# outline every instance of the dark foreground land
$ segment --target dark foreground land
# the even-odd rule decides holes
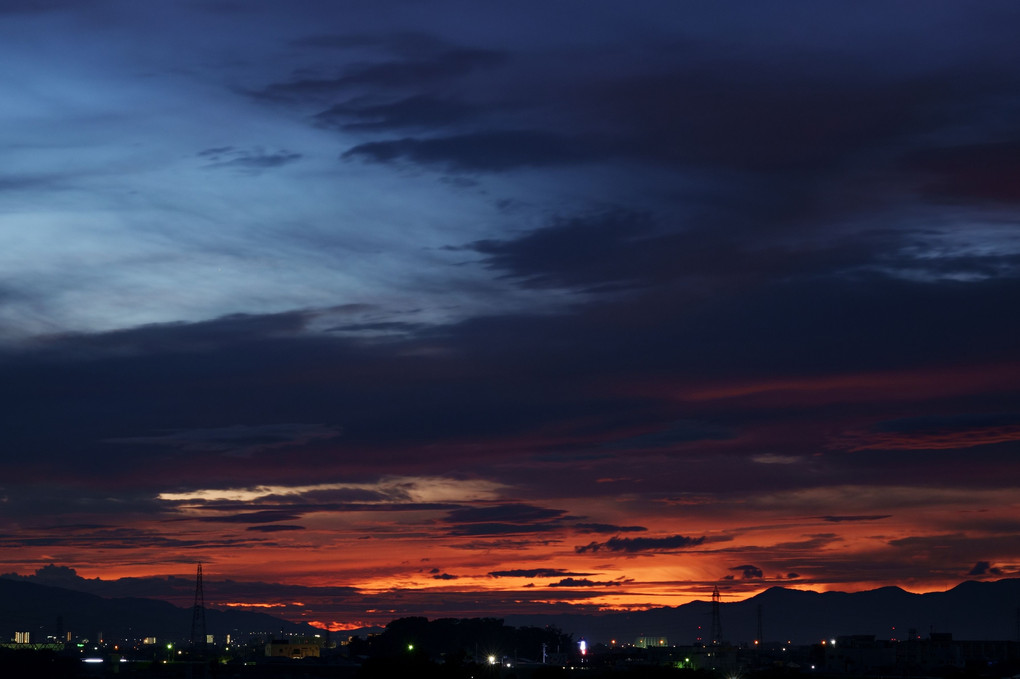
[[[836,638],[806,646],[767,643],[757,646],[723,644],[680,646],[588,645],[555,627],[510,627],[497,618],[430,620],[418,617],[392,620],[381,633],[336,640],[292,637],[203,646],[117,642],[86,645],[79,643],[31,647],[15,645],[0,646],[0,679],[159,677],[195,679],[331,678],[342,679],[747,679],[844,679],[866,676],[875,679],[1020,679],[1020,642],[994,641],[954,641],[949,633],[900,642],[860,635]]]
[[[624,665],[582,664],[564,667],[546,665],[490,666],[485,664],[436,662],[425,657],[369,658],[357,663],[347,662],[340,664],[327,659],[273,660],[250,664],[193,661],[165,663],[119,662],[87,665],[77,658],[50,651],[0,649],[0,676],[13,679],[103,679],[125,677],[159,677],[167,679],[316,679],[321,678],[352,679],[849,679],[856,677],[891,679],[1003,679],[1020,674],[1020,667],[988,667],[946,668],[940,672],[887,674],[817,672],[798,668],[772,667],[753,670],[723,671],[643,664]]]

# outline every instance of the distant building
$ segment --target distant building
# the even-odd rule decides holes
[[[313,643],[299,642],[292,642],[288,640],[271,640],[265,647],[265,656],[277,658],[283,657],[297,659],[320,656],[320,649],[318,645]]]
[[[26,631],[20,631],[15,633],[15,643],[22,644],[27,644],[31,643],[30,638],[30,632]]]
[[[858,675],[864,673],[910,673],[921,674],[940,673],[949,670],[961,670],[969,666],[987,666],[1005,663],[1011,665],[1020,662],[1020,642],[996,640],[990,641],[972,640],[954,641],[950,633],[932,633],[928,639],[920,639],[913,635],[906,641],[881,640],[872,635],[854,635],[837,637],[833,642],[816,646],[812,662],[821,663],[827,672]]]
[[[649,648],[664,647],[668,646],[668,638],[664,636],[643,636],[637,638],[634,645],[639,648]]]

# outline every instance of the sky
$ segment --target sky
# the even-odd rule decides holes
[[[207,604],[263,611],[342,629],[413,614],[435,617],[647,608],[707,599],[715,586],[731,602],[775,586],[852,592],[891,584],[920,592],[1020,574],[1020,20],[1016,2],[556,2],[252,1],[0,0],[0,461],[0,573],[188,602],[197,563],[203,564]]]

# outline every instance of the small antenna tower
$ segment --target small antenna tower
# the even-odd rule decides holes
[[[720,609],[720,596],[718,586],[715,586],[712,596],[712,609],[711,632],[711,643],[716,646],[722,642],[722,635]]]
[[[197,566],[196,586],[190,636],[190,644],[193,650],[199,650],[204,652],[207,639],[202,570],[202,565],[200,562]]]

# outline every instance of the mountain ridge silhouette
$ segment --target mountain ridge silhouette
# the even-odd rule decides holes
[[[1011,578],[994,581],[966,581],[946,591],[917,594],[892,586],[857,592],[825,592],[773,587],[745,600],[722,603],[719,608],[725,642],[750,644],[756,638],[759,606],[764,642],[805,644],[844,635],[866,634],[881,639],[905,640],[912,634],[924,638],[932,632],[951,633],[955,639],[1017,640],[1020,633],[1020,579]],[[107,638],[133,638],[184,639],[189,635],[192,612],[190,607],[184,608],[153,597],[107,597],[71,589],[0,576],[0,634],[10,639],[15,631],[30,631],[36,639],[56,632],[58,616],[63,622],[63,629],[81,637],[94,638],[101,631]],[[573,614],[515,614],[494,611],[486,616],[502,618],[509,626],[554,626],[592,643],[605,642],[631,643],[639,636],[659,636],[678,646],[708,640],[712,607],[710,601],[696,601],[681,605],[637,611]],[[261,633],[270,636],[281,631],[303,634],[322,633],[321,629],[263,613],[206,608],[207,631],[219,637],[227,633]],[[357,629],[343,634],[359,634]]]

